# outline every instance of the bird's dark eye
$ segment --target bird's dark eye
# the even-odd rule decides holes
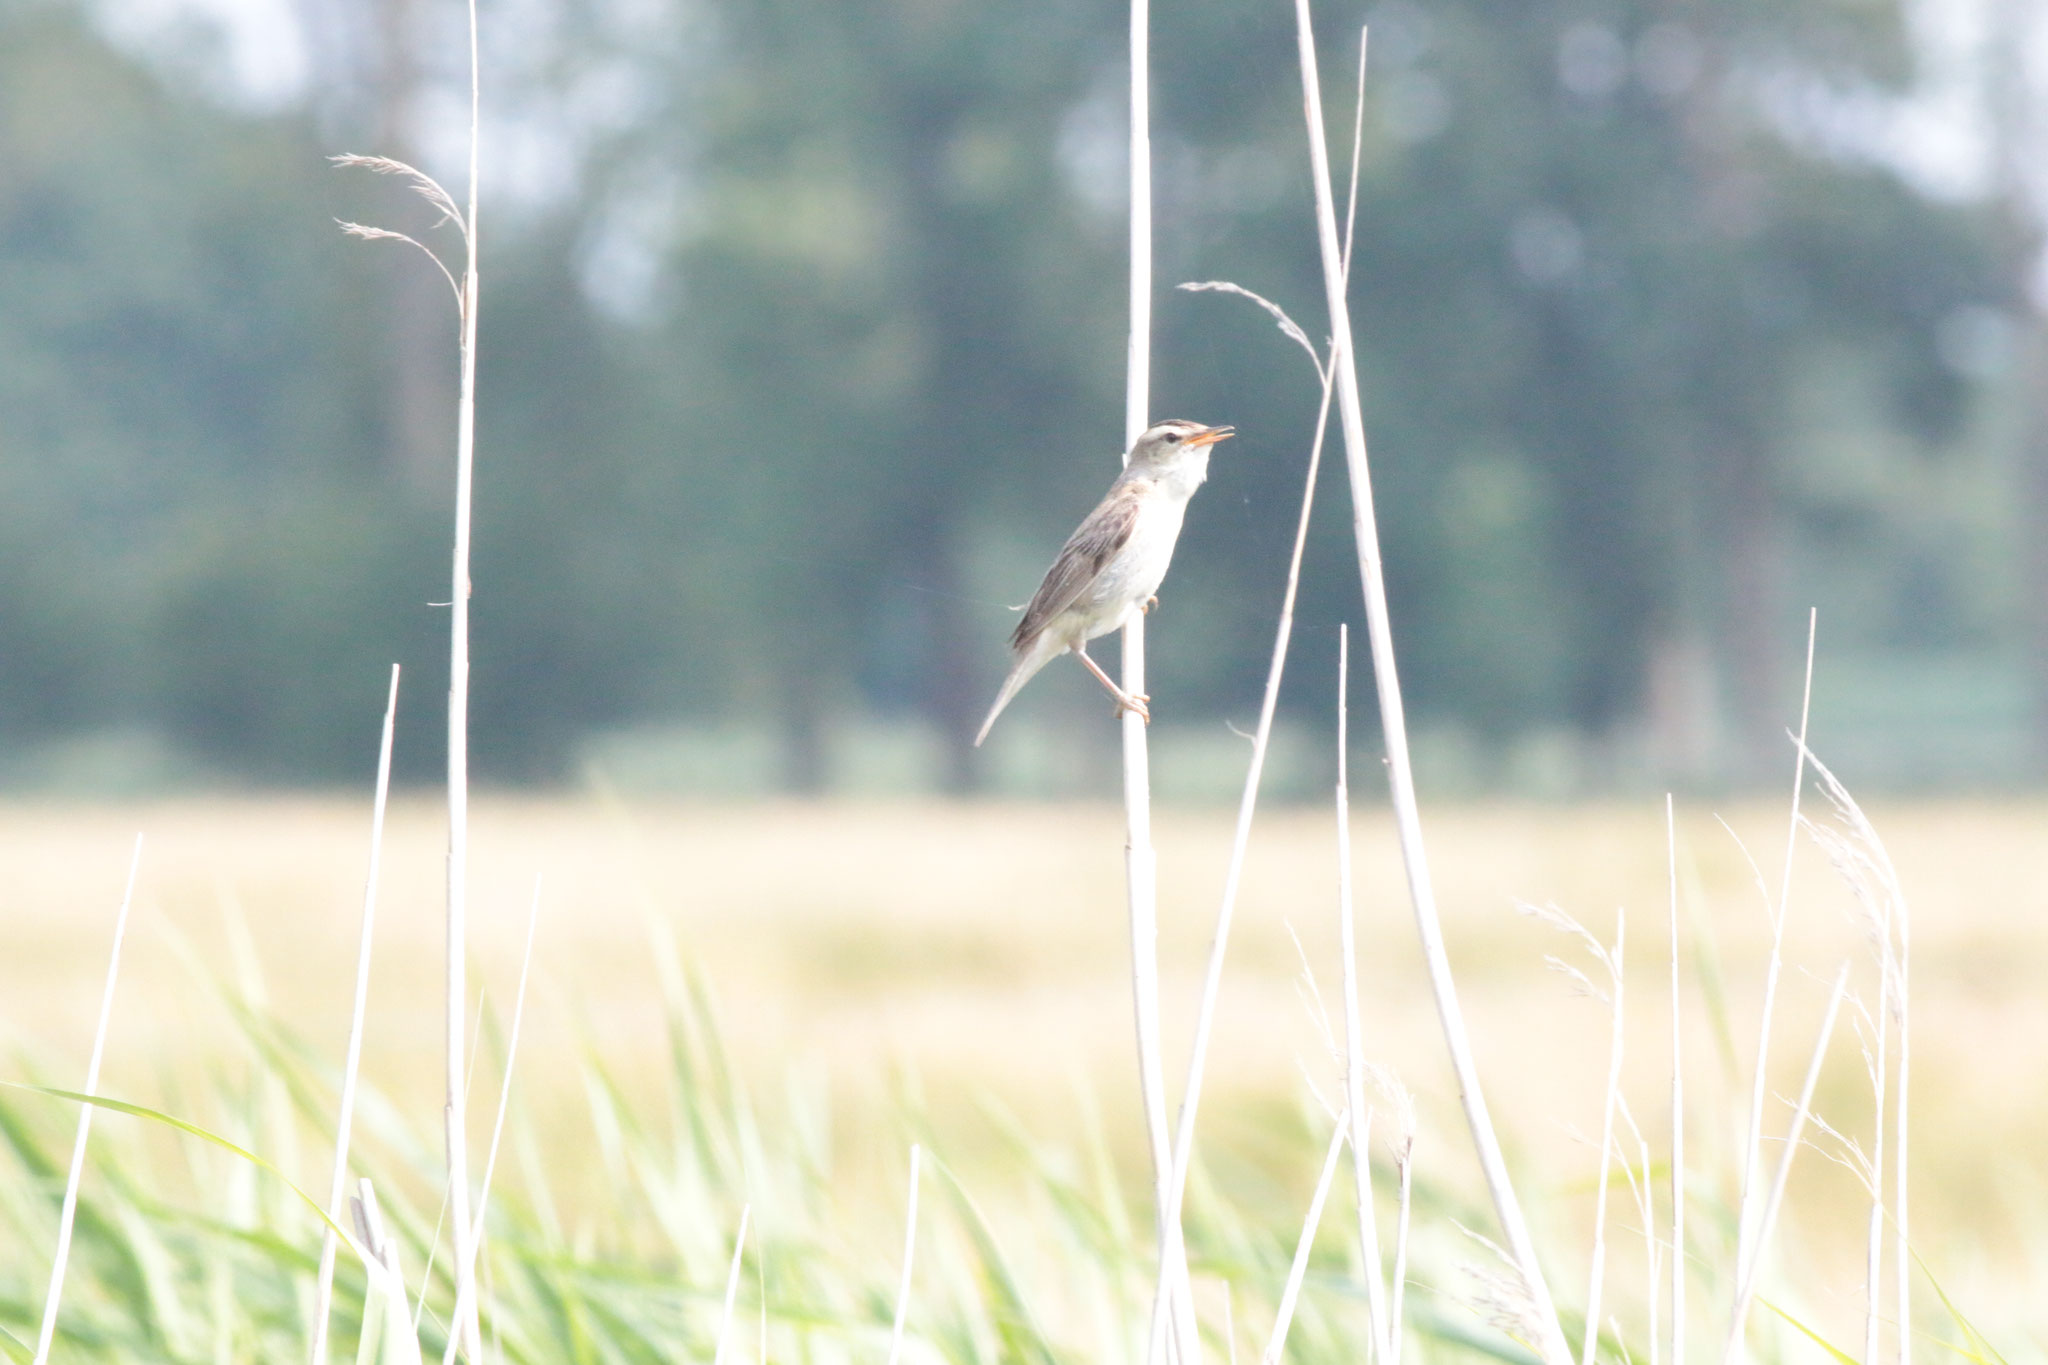
[[[1181,433],[1177,432],[1169,432],[1165,438],[1166,442],[1170,444],[1179,442],[1182,438]]]

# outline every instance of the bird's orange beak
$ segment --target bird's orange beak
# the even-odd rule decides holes
[[[1212,428],[1189,437],[1185,444],[1189,446],[1208,446],[1230,438],[1234,435],[1234,428],[1226,425]]]

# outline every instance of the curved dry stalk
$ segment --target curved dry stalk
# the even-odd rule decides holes
[[[470,74],[470,121],[468,153],[468,206],[463,221],[466,252],[462,294],[460,390],[457,414],[457,460],[452,566],[447,765],[449,832],[447,863],[445,1121],[452,1251],[456,1261],[458,1298],[473,1269],[467,1149],[464,1025],[468,838],[468,751],[470,554],[474,474],[476,370],[479,303],[478,216],[480,120],[480,70],[476,2],[467,3]],[[468,1314],[450,1324],[473,1362],[482,1356],[474,1290],[470,1290]]]
[[[390,240],[409,245],[423,253],[434,265],[449,285],[453,293],[458,311],[463,307],[461,289],[454,276],[436,252],[418,240],[404,233],[338,219],[337,223],[346,234],[367,241]]]
[[[1231,281],[1211,280],[1196,282],[1184,282],[1176,286],[1179,290],[1191,292],[1220,292],[1234,294],[1245,298],[1271,315],[1282,333],[1302,347],[1316,370],[1319,380],[1327,380],[1323,361],[1304,331],[1280,306],[1261,295]]]
[[[1169,1287],[1178,1365],[1195,1365],[1200,1346],[1177,1216],[1169,1216],[1172,1132],[1169,1127],[1160,1026],[1157,932],[1157,857],[1152,835],[1147,724],[1139,714],[1124,712],[1120,732],[1124,782],[1127,903],[1133,979],[1133,1004],[1141,1097],[1154,1179],[1155,1231],[1162,1283]],[[1129,0],[1129,244],[1127,361],[1123,448],[1127,455],[1150,424],[1150,360],[1152,340],[1153,234],[1150,130],[1149,0]],[[1121,685],[1127,694],[1144,695],[1146,664],[1143,614],[1134,614],[1121,632]]]
[[[327,159],[336,167],[366,169],[376,174],[401,177],[410,181],[412,189],[438,213],[439,217],[429,225],[429,231],[451,221],[463,240],[465,252],[473,256],[474,246],[468,222],[446,190],[431,177],[408,164],[389,157],[357,154],[338,154]],[[413,246],[431,261],[450,287],[459,314],[464,311],[464,290],[438,253],[421,241],[405,233],[345,220],[336,221],[346,234],[368,241],[389,240]]]
[[[329,162],[339,168],[362,168],[377,174],[401,177],[410,181],[414,191],[442,215],[430,226],[437,227],[443,222],[453,222],[467,241],[468,235],[467,220],[447,191],[430,176],[407,163],[386,156],[345,153],[331,156]]]

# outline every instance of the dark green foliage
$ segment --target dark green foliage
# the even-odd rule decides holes
[[[487,775],[551,777],[592,727],[677,717],[771,723],[784,734],[790,782],[817,782],[832,726],[856,713],[925,717],[948,737],[947,782],[975,780],[965,745],[1001,666],[1002,603],[1015,600],[1114,472],[1123,356],[1122,15],[1116,8],[717,0],[685,41],[623,43],[600,24],[568,26],[522,101],[605,61],[655,96],[636,122],[600,129],[549,206],[487,218],[476,536],[475,761]],[[1390,1],[1376,8],[1353,294],[1396,627],[1415,714],[1501,743],[1534,729],[1624,733],[1646,714],[1657,659],[1698,640],[1743,735],[1776,735],[1787,659],[1808,601],[1842,602],[1849,649],[2008,649],[2013,588],[1984,582],[1955,524],[1932,525],[1897,472],[1845,483],[1814,458],[1831,432],[1873,431],[1931,462],[1960,443],[1984,395],[1936,345],[1962,310],[2007,304],[1987,214],[1922,198],[1887,171],[1804,150],[1769,124],[1755,74],[1778,69],[1896,89],[1912,62],[1888,7]],[[445,306],[440,280],[404,248],[344,240],[335,216],[422,227],[382,181],[323,167],[338,145],[301,114],[237,115],[114,54],[63,7],[39,5],[0,23],[0,727],[15,750],[102,729],[151,728],[224,771],[290,781],[363,772],[388,662],[409,670],[401,768],[436,768],[448,469],[403,458],[391,365],[395,292]],[[1154,412],[1238,425],[1193,513],[1155,637],[1155,689],[1169,715],[1243,713],[1261,680],[1316,396],[1308,366],[1241,299],[1170,292],[1180,279],[1236,278],[1323,334],[1287,7],[1195,5],[1156,15],[1159,286]],[[1336,624],[1360,617],[1342,481],[1330,479],[1314,527],[1289,708],[1324,715]],[[633,236],[655,282],[614,318],[582,288],[622,198],[672,181],[680,211]],[[1358,10],[1321,13],[1335,160],[1347,163]]]

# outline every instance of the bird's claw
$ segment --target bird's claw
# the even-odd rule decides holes
[[[1113,717],[1119,719],[1126,714],[1135,714],[1148,725],[1150,721],[1148,705],[1150,698],[1144,694],[1124,694],[1117,697]]]
[[[1158,606],[1159,600],[1156,594],[1148,597],[1140,606],[1141,614],[1148,615],[1150,611]]]

